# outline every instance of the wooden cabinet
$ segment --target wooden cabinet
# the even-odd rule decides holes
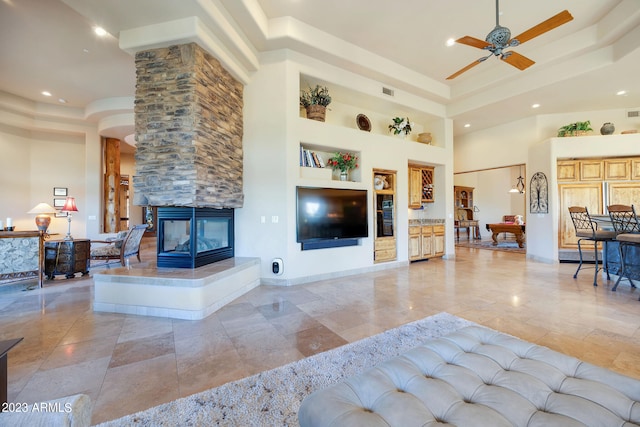
[[[630,165],[631,163],[629,159],[609,159],[604,161],[604,168],[605,180],[630,180]]]
[[[422,205],[422,173],[421,168],[417,167],[409,166],[409,208],[420,208]]]
[[[444,255],[445,239],[445,228],[443,224],[435,224],[433,225],[410,225],[409,230],[409,260],[414,261],[436,257],[440,257]]]
[[[632,180],[640,180],[640,158],[632,158],[630,159],[631,165],[631,172],[630,170]]]
[[[422,244],[421,225],[409,225],[409,259],[410,261],[422,259]]]
[[[604,179],[604,175],[603,160],[580,160],[580,181],[601,181]]]
[[[432,167],[416,165],[409,165],[409,208],[420,208],[423,203],[430,203],[434,202],[434,168]]]
[[[608,184],[608,196],[607,205],[622,204],[624,205],[635,204],[637,210],[640,209],[638,203],[640,200],[640,182],[616,182]]]
[[[76,273],[88,274],[89,270],[90,256],[90,240],[86,239],[77,239],[68,241],[62,240],[44,242],[45,258],[45,274],[48,279],[53,279],[55,275],[59,275],[63,274],[68,278],[74,277]]]
[[[559,226],[560,238],[559,244],[561,248],[577,248],[577,239],[575,235],[575,229],[568,211],[568,208],[572,206],[585,206],[592,215],[603,213],[603,183],[591,183],[589,184],[559,184],[560,210],[560,222]],[[585,241],[582,244],[584,249],[589,247],[589,243]]]
[[[474,187],[454,186],[455,206],[457,208],[470,209],[473,213],[473,197]],[[467,219],[473,219],[472,217]]]
[[[396,212],[395,208],[396,182],[396,171],[377,169],[373,169],[373,180],[377,174],[383,176],[388,184],[388,188],[384,189],[374,189],[374,209],[375,213],[374,220],[375,239],[374,242],[374,263],[391,261],[397,258],[395,231],[396,227]]]
[[[435,201],[434,192],[434,167],[424,167],[421,169],[422,177],[422,203],[431,203]]]
[[[579,180],[579,161],[573,160],[568,160],[564,161],[557,161],[557,181],[562,182],[574,182]]]

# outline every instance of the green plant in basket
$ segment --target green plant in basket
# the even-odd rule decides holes
[[[357,160],[359,159],[353,153],[349,153],[335,152],[333,157],[328,160],[327,164],[334,169],[338,169],[342,172],[349,171],[358,167]]]
[[[326,86],[317,85],[313,88],[310,87],[306,90],[301,90],[300,95],[300,105],[306,108],[312,105],[318,105],[326,107],[331,103],[332,99]]]
[[[593,131],[590,124],[590,121],[585,121],[581,122],[575,122],[561,127],[558,130],[557,136],[559,137],[574,136],[584,134],[589,131]]]

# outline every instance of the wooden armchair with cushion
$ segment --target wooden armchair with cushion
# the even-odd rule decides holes
[[[141,260],[139,252],[142,238],[147,227],[147,223],[134,226],[123,234],[119,233],[116,239],[108,241],[92,241],[92,243],[100,243],[107,244],[91,248],[90,255],[90,260],[105,260],[108,266],[109,260],[119,260],[122,266],[126,266],[126,259],[135,255],[140,263]]]

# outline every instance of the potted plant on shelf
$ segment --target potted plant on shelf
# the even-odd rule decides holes
[[[557,137],[577,136],[581,136],[586,135],[586,133],[593,130],[590,125],[590,121],[584,121],[582,122],[575,122],[561,127],[558,130]]]
[[[348,172],[358,167],[357,160],[359,159],[353,153],[349,153],[335,152],[333,157],[329,159],[327,163],[331,167],[335,170],[340,170],[340,181],[348,181]]]
[[[413,124],[408,117],[406,118],[396,117],[392,119],[392,124],[389,125],[389,131],[396,135],[404,134],[404,136],[409,135],[412,130]]]
[[[306,90],[301,90],[300,95],[300,105],[306,109],[307,114],[307,118],[324,122],[325,120],[326,110],[327,106],[331,103],[332,99],[326,86],[316,85],[314,89],[310,87]]]

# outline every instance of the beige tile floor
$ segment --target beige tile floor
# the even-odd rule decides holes
[[[92,278],[48,281],[44,289],[0,294],[0,339],[24,336],[24,341],[9,354],[9,400],[13,402],[35,402],[82,392],[90,395],[94,404],[93,423],[99,423],[216,386],[372,335],[414,320],[445,311],[640,379],[640,292],[623,283],[615,293],[610,291],[612,283],[602,282],[596,289],[592,285],[593,270],[586,270],[573,280],[574,264],[551,265],[528,261],[520,254],[457,247],[456,261],[437,259],[414,263],[407,267],[289,287],[260,286],[202,321],[190,321],[92,312]]]

